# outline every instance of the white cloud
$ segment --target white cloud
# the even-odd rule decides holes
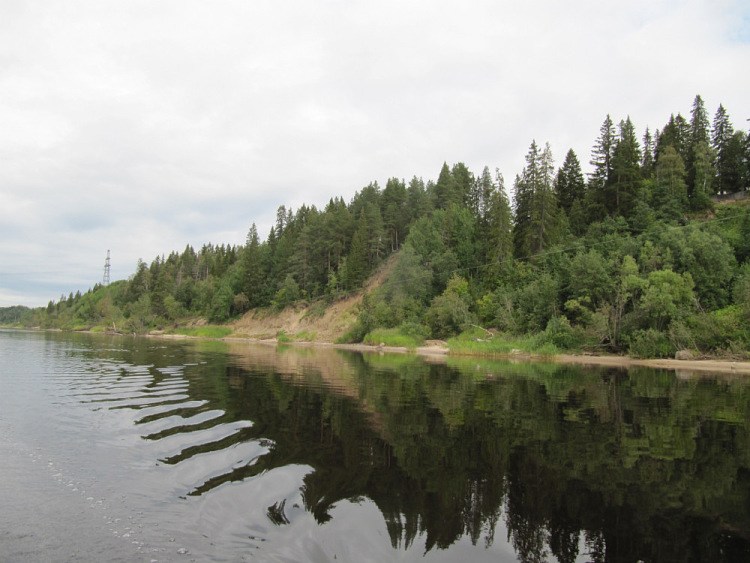
[[[483,166],[499,167],[509,183],[519,170],[531,139],[550,142],[559,164],[569,147],[585,162],[604,116],[632,117],[638,129],[662,127],[672,112],[688,113],[694,94],[701,93],[711,113],[721,101],[740,128],[750,114],[750,79],[745,69],[750,56],[747,10],[742,2],[695,0],[617,3],[590,0],[514,2],[316,2],[116,2],[84,0],[38,2],[4,2],[0,10],[0,255],[2,267],[0,306],[20,302],[38,306],[62,292],[87,288],[100,280],[106,248],[112,249],[113,279],[129,276],[138,260],[205,242],[241,244],[252,220],[266,233],[278,205],[323,204],[333,195],[347,197],[374,179],[382,184],[389,176],[435,178],[443,161],[463,161],[476,172]]]

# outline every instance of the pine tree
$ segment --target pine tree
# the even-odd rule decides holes
[[[696,95],[691,112],[689,147],[687,153],[687,159],[685,160],[686,172],[686,178],[688,197],[691,202],[691,207],[696,209],[701,208],[705,203],[703,199],[697,192],[705,189],[705,185],[701,187],[701,183],[697,176],[698,172],[697,167],[704,164],[695,162],[705,156],[705,148],[709,146],[710,141],[709,132],[709,122],[707,113],[702,99],[700,95]]]
[[[592,158],[590,162],[594,169],[590,176],[589,181],[590,187],[596,190],[600,190],[604,188],[610,180],[612,173],[612,160],[616,139],[614,124],[608,113],[600,129],[600,134],[592,151]]]
[[[745,156],[746,146],[746,137],[744,131],[735,131],[727,142],[719,158],[719,163],[721,167],[720,180],[723,184],[725,191],[732,193],[740,192],[746,189],[747,183],[745,174],[746,170]]]
[[[436,209],[446,209],[452,203],[460,203],[461,198],[459,194],[459,187],[448,165],[444,162],[437,181],[434,186],[433,193],[434,205]]]
[[[467,206],[470,202],[472,188],[475,182],[473,174],[469,170],[464,163],[460,162],[453,165],[451,173],[455,182],[455,186],[456,192],[452,199],[452,203]]]
[[[554,185],[558,203],[560,208],[568,215],[575,201],[583,201],[585,194],[585,182],[578,159],[574,151],[571,148],[566,155],[563,165],[558,171]]]
[[[475,179],[473,183],[468,202],[468,206],[476,218],[481,222],[487,215],[492,195],[496,189],[489,169],[486,165],[482,170],[482,174]]]
[[[515,187],[516,211],[514,233],[514,246],[517,257],[524,258],[540,253],[553,244],[559,234],[560,216],[553,188],[553,178],[554,166],[550,147],[548,142],[541,154],[534,140],[526,156],[526,166],[523,171],[521,177],[517,177]]]
[[[641,187],[641,169],[640,165],[641,159],[640,149],[636,139],[634,127],[629,117],[625,121],[621,121],[619,125],[619,138],[616,143],[612,158],[612,180],[606,190],[607,194],[607,207],[612,215],[621,215],[627,218],[630,217]]]
[[[720,104],[715,115],[712,127],[712,135],[711,142],[716,158],[715,165],[717,178],[715,186],[717,193],[731,193],[735,191],[732,179],[732,158],[728,151],[729,144],[731,139],[734,134],[734,130],[728,115],[724,107]]]
[[[242,264],[244,272],[243,288],[243,292],[248,299],[250,307],[256,307],[261,305],[266,292],[263,287],[264,283],[265,275],[261,258],[260,244],[256,225],[253,223],[248,233],[246,243],[242,257]]]
[[[713,186],[716,175],[714,165],[715,158],[713,151],[707,141],[702,141],[693,147],[692,166],[693,181],[692,192],[688,192],[689,204],[691,209],[697,211],[707,209],[712,207],[711,196],[714,192]]]
[[[643,141],[643,147],[641,165],[641,169],[642,177],[646,179],[650,178],[653,174],[655,165],[654,150],[654,141],[648,127],[647,127],[644,134]]]
[[[681,114],[677,114],[677,116],[671,115],[668,123],[666,124],[658,138],[656,145],[656,157],[657,161],[662,151],[668,146],[672,146],[678,153],[684,161],[689,150],[691,131],[690,125]]]
[[[504,180],[500,172],[496,170],[496,180],[494,184],[494,188],[488,198],[484,220],[484,230],[481,237],[486,241],[486,247],[484,259],[485,263],[491,264],[488,274],[495,279],[499,274],[501,269],[509,266],[513,256],[512,214],[508,197],[504,185]]]
[[[409,212],[406,205],[407,197],[407,192],[406,187],[403,181],[396,178],[390,178],[387,182],[382,195],[382,209],[383,221],[388,243],[388,251],[397,251],[405,239],[409,218]]]
[[[363,211],[352,238],[349,254],[346,259],[346,265],[344,279],[344,283],[347,289],[354,289],[360,286],[369,272],[368,263],[367,226]]]
[[[425,216],[430,213],[431,207],[427,191],[426,192],[424,181],[420,178],[414,176],[410,181],[407,190],[407,195],[408,221],[410,223],[421,217]]]

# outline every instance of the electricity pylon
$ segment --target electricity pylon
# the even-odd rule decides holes
[[[103,281],[103,285],[107,286],[110,282],[110,250],[107,250],[107,252],[104,269]]]

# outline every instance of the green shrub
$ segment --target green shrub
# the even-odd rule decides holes
[[[287,343],[292,341],[292,338],[287,334],[285,330],[284,331],[283,329],[278,331],[276,335],[276,339],[278,343]]]
[[[393,346],[411,348],[415,348],[423,343],[423,340],[403,333],[397,328],[386,329],[378,328],[368,333],[364,338],[363,343],[370,345],[378,345],[383,344],[387,346]]]
[[[403,334],[415,339],[421,343],[429,337],[430,333],[430,329],[426,325],[414,322],[409,321],[399,324],[398,330]]]
[[[581,329],[577,330],[573,328],[567,318],[563,316],[557,316],[551,318],[548,322],[545,330],[540,336],[540,344],[548,343],[562,349],[570,349],[580,347],[583,341],[583,335]]]
[[[631,334],[629,338],[629,346],[628,351],[630,356],[637,358],[664,358],[673,357],[676,351],[674,346],[665,333],[654,329],[648,329],[644,330],[638,330]]]

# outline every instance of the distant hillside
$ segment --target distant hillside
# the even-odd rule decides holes
[[[505,349],[512,340],[515,348],[626,353],[637,356],[664,357],[676,354],[743,356],[750,347],[750,207],[743,196],[750,188],[750,142],[745,132],[735,129],[721,104],[711,123],[702,99],[696,95],[688,118],[676,112],[659,129],[638,131],[630,116],[618,121],[607,115],[591,148],[589,173],[584,174],[578,154],[568,149],[557,168],[550,145],[532,141],[510,187],[498,170],[471,170],[463,163],[443,164],[435,180],[387,178],[384,187],[374,181],[355,192],[350,201],[335,196],[323,207],[278,208],[275,224],[264,239],[251,224],[244,246],[205,244],[140,262],[129,279],[70,295],[33,312],[33,326],[131,332],[168,331],[185,324],[231,324],[238,334],[256,337],[313,338],[321,340],[371,341],[413,346],[427,339],[462,338],[462,347]],[[384,267],[379,283],[367,286],[370,276]]]

